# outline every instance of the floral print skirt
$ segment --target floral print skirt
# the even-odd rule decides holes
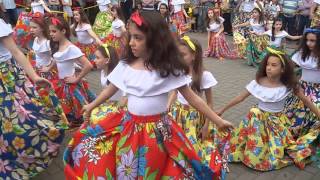
[[[0,62],[0,151],[0,179],[28,179],[35,176],[47,168],[54,157],[56,157],[59,151],[59,147],[63,140],[65,130],[67,127],[67,121],[59,102],[58,98],[55,96],[54,91],[47,88],[35,88],[25,75],[24,72],[13,63],[9,62]]]
[[[191,144],[187,139],[182,130],[172,119],[167,113],[160,114],[156,115],[142,116],[133,115],[127,111],[120,110],[119,112],[109,113],[105,116],[105,119],[101,120],[96,124],[81,128],[75,132],[64,154],[65,170],[66,179],[120,179],[212,179],[214,174],[210,168],[202,164]]]
[[[263,57],[264,51],[268,45],[269,37],[267,36],[261,36],[253,35],[253,34],[248,36],[249,38],[249,40],[246,49],[246,53],[247,61],[248,65],[252,65],[256,67],[259,67],[260,64],[263,59],[260,59]]]
[[[95,54],[95,52],[98,47],[95,43],[89,44],[81,44],[80,42],[76,42],[75,44],[85,55],[87,57],[91,64],[94,64],[94,61],[96,57]]]
[[[237,53],[236,51],[231,50],[226,41],[224,33],[220,33],[218,37],[215,37],[216,33],[217,32],[212,32],[211,31],[210,36],[209,46],[206,53],[205,54],[206,57],[223,58],[234,59],[238,58]]]
[[[247,41],[246,40],[248,27],[243,27],[239,28],[234,28],[233,31],[234,37],[234,41],[237,48],[238,54],[242,57],[246,56],[245,55],[246,45]],[[234,14],[234,18],[232,23],[232,27],[234,27],[236,25],[241,24],[245,22],[248,22],[251,17],[251,13],[249,12],[242,12]]]
[[[112,18],[113,20],[112,15],[107,12],[99,12],[96,17],[93,27],[93,31],[102,39],[106,37],[111,33],[112,29],[111,30]]]
[[[80,82],[73,84],[69,84],[67,83],[63,80],[57,79],[59,80],[54,80],[52,81],[54,88],[55,91],[62,105],[63,110],[67,117],[69,122],[73,125],[76,126],[80,125],[83,121],[82,112],[82,107],[87,104],[93,101],[96,97],[94,93],[90,90],[89,91],[89,86],[87,82],[85,80],[81,80]]]
[[[307,162],[307,158],[311,156],[311,150],[309,146],[304,143],[295,140],[292,135],[289,129],[290,125],[290,122],[285,113],[280,112],[278,113],[272,113],[263,111],[256,107],[252,107],[245,119],[241,121],[239,127],[233,131],[230,143],[230,151],[229,160],[232,162],[240,162],[253,169],[261,171],[268,171],[282,168],[295,163],[298,167],[302,167]]]
[[[32,47],[33,41],[33,37],[31,33],[30,32],[30,23],[32,15],[32,13],[22,12],[21,12],[18,18],[16,25],[13,30],[14,31],[13,36],[14,39],[17,45],[22,48],[31,49]]]
[[[126,52],[126,48],[127,38],[125,34],[120,37],[117,37],[111,33],[112,34],[109,34],[104,40],[103,38],[103,42],[104,42],[110,46],[114,47],[117,53],[119,58],[121,59],[125,57]]]
[[[320,25],[320,6],[319,4],[316,8],[316,10],[314,14],[314,18],[313,16],[311,23],[311,27],[315,27]]]
[[[317,156],[320,158],[320,152],[318,147],[320,146],[320,122],[319,118],[317,118],[315,114],[310,111],[310,109],[305,106],[302,101],[295,96],[293,96],[288,99],[287,104],[286,112],[291,121],[292,124],[290,128],[291,132],[296,140],[307,145],[312,145],[310,146],[314,149],[315,155],[314,159],[320,163],[320,159],[318,161],[316,157]],[[304,91],[304,95],[310,98],[317,108],[320,108],[320,83],[313,83],[304,81],[300,81],[300,86]]]
[[[222,159],[223,154],[227,155],[228,152],[225,145],[229,143],[227,137],[218,132],[217,130],[211,122],[209,124],[208,130],[209,135],[206,139],[202,139],[201,135],[201,130],[205,123],[205,119],[204,115],[192,107],[188,105],[181,104],[181,103],[177,101],[172,105],[170,114],[171,114],[173,118],[184,131],[184,132],[200,158],[201,158],[202,162],[209,166],[215,173],[216,177],[221,178],[224,169],[222,167],[227,161],[223,162]]]

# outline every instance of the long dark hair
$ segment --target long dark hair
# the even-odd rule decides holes
[[[304,61],[313,54],[317,60],[318,62],[318,68],[320,68],[320,33],[319,33],[308,32],[304,34],[299,48],[298,51],[301,51],[302,54],[301,55],[303,61]],[[307,45],[307,35],[311,33],[316,35],[316,43],[315,48],[312,52]],[[312,27],[312,29],[318,29],[320,32],[320,27]]]
[[[111,7],[111,11],[114,11],[115,10],[118,16],[118,18],[124,22],[125,22],[125,20],[123,12],[121,8],[122,7],[116,6],[118,5],[114,5]]]
[[[165,17],[163,17],[166,21],[168,24],[170,21],[169,12],[169,8],[167,4],[163,3],[162,2],[159,6],[159,12],[160,14],[160,10],[161,6],[165,6],[167,10],[166,15],[165,13]]]
[[[262,11],[258,8],[254,8],[251,12],[256,11],[259,13],[259,19],[258,20],[259,24],[264,24],[264,16]]]
[[[108,69],[107,74],[111,73],[112,71],[117,65],[119,61],[118,55],[117,54],[115,50],[112,46],[108,46],[107,48],[109,52],[110,57],[109,57],[107,51],[106,53],[105,47],[101,46],[100,45],[97,49],[103,56],[104,58],[108,58],[110,59],[110,62],[108,64]]]
[[[191,88],[195,91],[199,93],[201,92],[201,87],[203,71],[204,71],[203,64],[203,53],[202,48],[200,44],[197,40],[193,39],[190,39],[190,41],[194,44],[195,48],[195,52],[184,39],[180,39],[179,41],[178,39],[179,45],[182,45],[188,47],[189,51],[193,53],[195,57],[195,58],[192,65],[192,81]]]
[[[281,65],[284,71],[281,76],[280,79],[280,80],[287,88],[292,89],[296,92],[298,83],[297,78],[294,71],[294,65],[287,55],[281,55],[284,61],[284,65],[281,61]],[[268,61],[270,57],[276,57],[280,59],[278,55],[270,53],[268,53],[263,60],[256,74],[256,81],[259,82],[262,78],[267,76],[266,69]]]
[[[129,25],[134,23],[138,29],[146,36],[146,44],[148,56],[148,59],[145,60],[145,65],[148,69],[152,68],[159,72],[161,77],[167,77],[171,74],[178,77],[181,73],[188,74],[188,66],[183,63],[181,55],[174,40],[170,35],[170,32],[167,24],[160,14],[155,11],[141,11],[139,14],[144,23],[139,26],[133,20],[129,19],[128,21]],[[133,62],[137,59],[132,52],[132,50],[129,44],[131,37],[129,37],[128,44],[127,53],[128,57],[125,61],[129,64]]]
[[[271,40],[274,41],[275,41],[275,26],[276,22],[281,22],[282,23],[282,27],[281,27],[280,31],[284,30],[283,21],[283,19],[281,18],[278,18],[274,19],[272,26],[272,33]]]
[[[76,32],[75,30],[79,24],[85,23],[86,24],[90,24],[90,22],[86,14],[82,9],[77,7],[78,8],[76,8],[72,11],[76,12],[75,11],[79,12],[80,18],[80,22],[78,22],[74,21],[74,25],[71,30],[72,34],[75,36],[76,36]]]
[[[65,30],[65,37],[68,39],[70,39],[70,35],[71,35],[69,24],[61,17],[59,16],[57,17],[51,17],[49,20],[49,26],[52,25],[56,27],[59,31]],[[52,55],[58,51],[59,47],[59,42],[55,42],[51,40],[50,39],[50,44]]]

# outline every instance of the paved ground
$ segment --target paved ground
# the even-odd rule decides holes
[[[214,96],[213,98],[214,102],[214,108],[218,109],[229,101],[233,97],[239,94],[244,89],[245,85],[253,79],[255,74],[255,68],[247,66],[243,60],[225,60],[219,61],[215,59],[206,59],[204,64],[206,69],[212,72],[219,83],[213,90]],[[228,180],[281,180],[320,180],[320,169],[313,164],[307,166],[305,170],[300,170],[296,167],[292,166],[275,171],[267,172],[258,172],[250,169],[239,163],[240,164],[230,164],[230,168],[231,172],[226,176]],[[223,117],[237,125],[248,110],[256,101],[251,97],[244,102],[226,112]],[[61,154],[44,173],[35,178],[37,180],[60,180],[64,179],[63,170],[62,156]],[[99,93],[100,89],[100,73],[94,72],[89,74],[87,78],[90,83],[93,90]],[[206,34],[192,34],[192,36],[199,40],[203,46],[206,44]],[[70,135],[69,134],[65,140],[69,139]],[[290,44],[291,48],[295,44]],[[65,145],[61,148],[64,149]]]

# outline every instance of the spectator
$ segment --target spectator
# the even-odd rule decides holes
[[[14,0],[0,0],[0,5],[3,10],[4,11],[7,18],[9,22],[12,26],[16,26],[15,25],[17,21],[17,16],[16,5]]]
[[[295,25],[296,25],[296,15],[298,11],[299,3],[300,0],[280,0],[281,9],[283,14],[284,24],[284,28],[286,29],[287,27],[287,32],[291,35],[295,35],[297,29]]]
[[[299,5],[298,9],[300,12],[299,17],[298,30],[297,34],[300,35],[304,34],[303,33],[305,27],[306,28],[310,27],[311,21],[310,16],[309,18],[310,12],[310,10],[313,4],[313,0],[301,0],[300,4]]]

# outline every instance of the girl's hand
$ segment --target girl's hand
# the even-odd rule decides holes
[[[79,79],[75,76],[70,76],[72,77],[67,77],[64,79],[66,83],[73,84],[74,83],[78,83],[79,81]]]
[[[220,34],[218,33],[217,33],[213,36],[216,38],[218,38]]]
[[[210,125],[207,124],[203,126],[201,130],[201,137],[202,141],[206,140],[208,138],[209,134],[208,126]]]
[[[93,108],[91,104],[86,104],[88,105],[84,105],[82,109],[83,115],[84,118],[86,122],[89,122],[90,118],[91,112],[92,111],[94,107]]]
[[[46,79],[39,76],[36,76],[36,77],[31,80],[38,86],[43,87],[52,87],[51,83]]]
[[[218,130],[223,131],[221,132],[226,132],[231,130],[235,128],[234,127],[233,124],[225,120],[221,119],[222,120],[216,123],[216,124],[218,128]]]

